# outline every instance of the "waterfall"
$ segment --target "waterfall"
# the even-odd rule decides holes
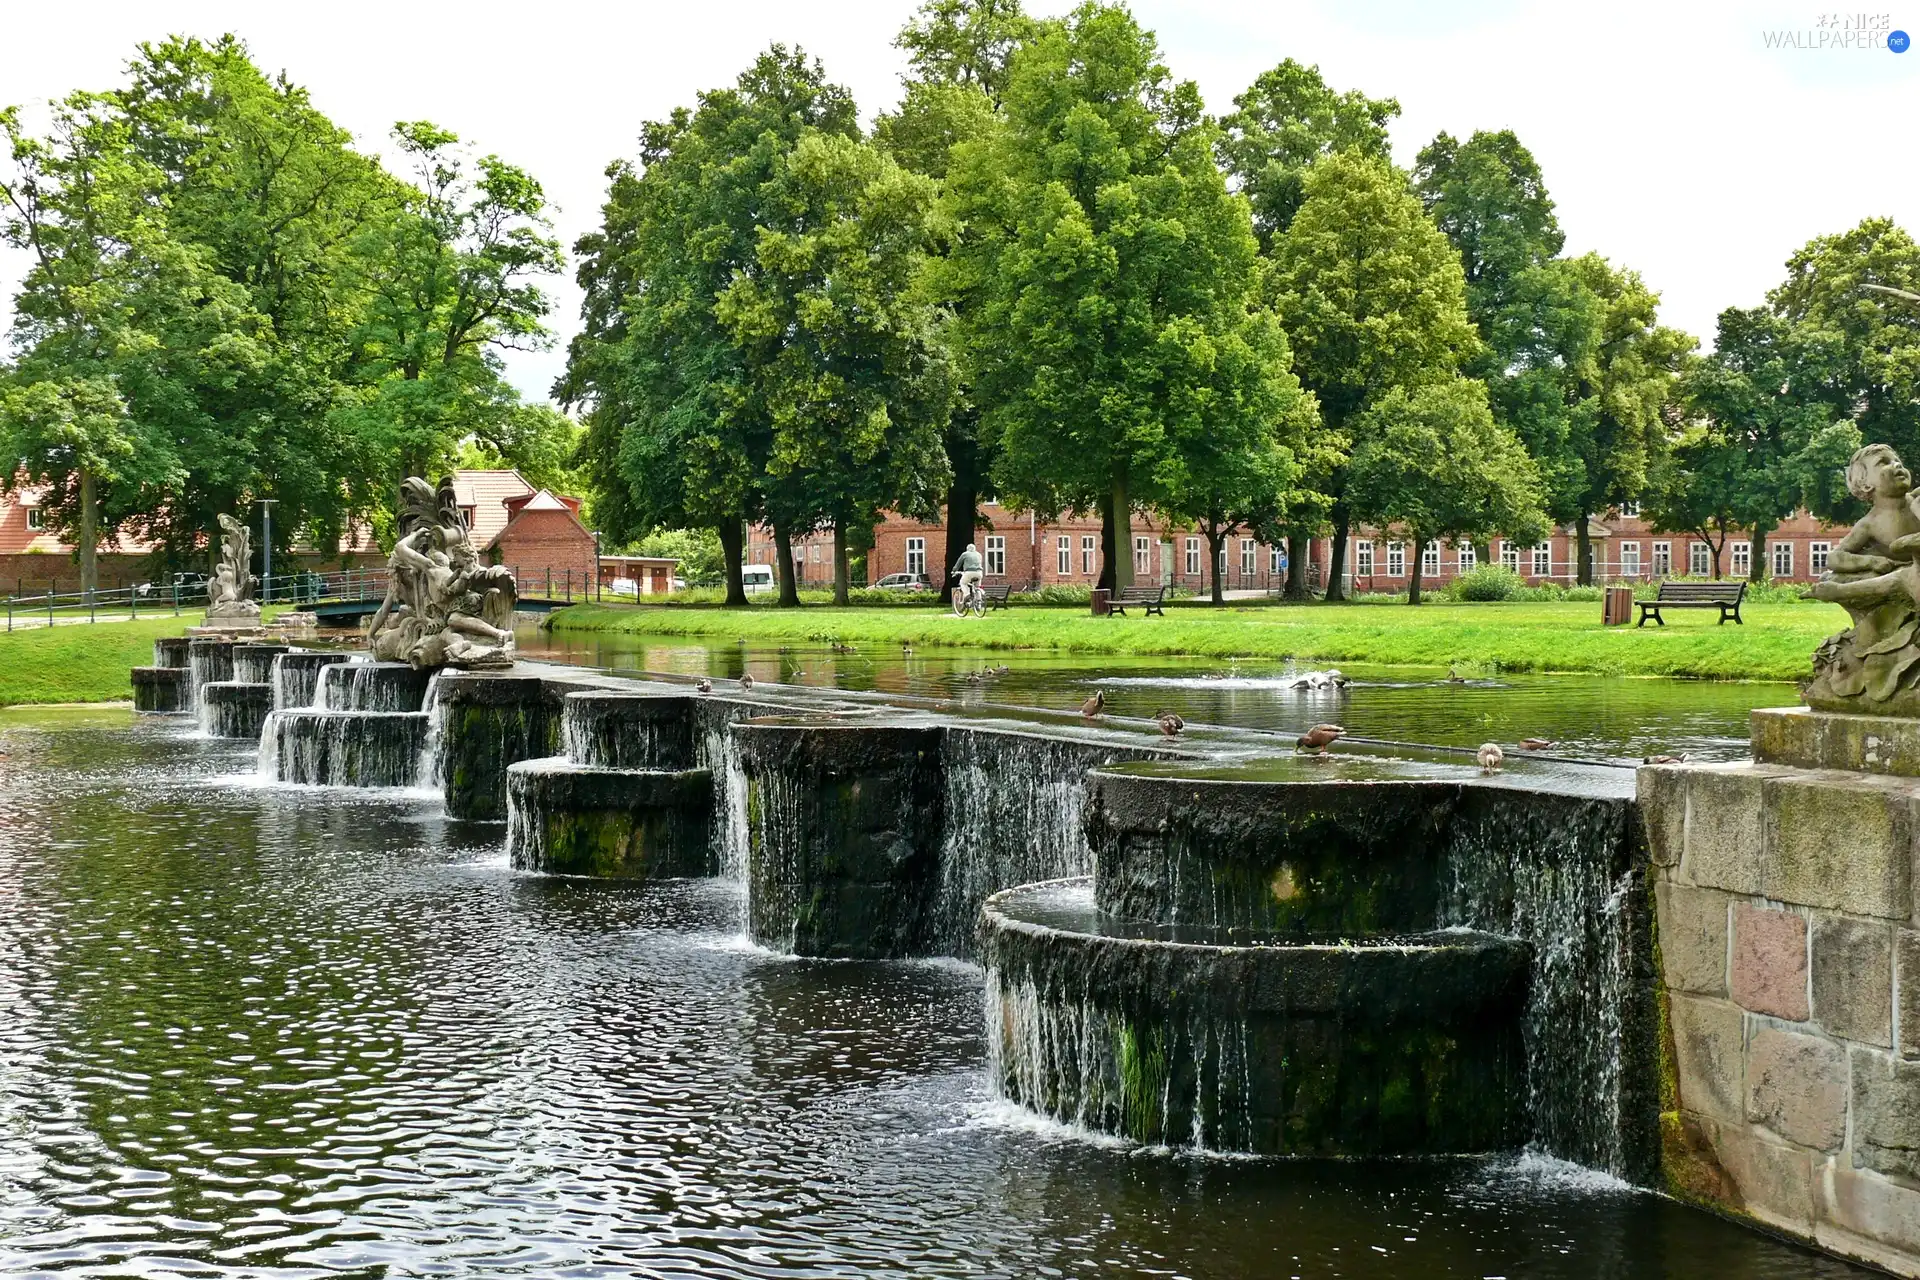
[[[188,666],[191,673],[189,701],[189,709],[197,712],[200,704],[200,691],[205,684],[233,680],[233,668],[230,645],[217,647],[213,645],[195,644],[189,647]]]
[[[271,705],[271,689],[267,684],[241,681],[215,681],[201,688],[198,717],[202,731],[213,737],[258,739],[263,731],[263,724]]]
[[[418,712],[422,706],[432,672],[417,670],[404,663],[375,662],[357,658],[353,661],[324,668],[317,690],[319,705],[325,709],[343,711],[391,712]]]
[[[326,668],[348,662],[348,655],[335,652],[295,649],[276,655],[272,664],[270,681],[273,687],[273,707],[277,710],[320,706],[318,687]]]
[[[757,709],[749,704],[702,700],[692,704],[696,727],[694,738],[694,765],[711,771],[716,792],[712,815],[713,831],[710,846],[718,852],[718,876],[743,885],[747,880],[749,841],[748,787],[745,769],[729,727],[733,722],[753,715]]]
[[[284,646],[257,644],[235,645],[232,658],[234,675],[233,679],[240,682],[269,684],[273,683],[273,672],[279,656],[289,650]]]
[[[367,787],[413,787],[417,782],[420,758],[427,731],[427,716],[421,712],[369,712],[309,709],[275,711],[269,716],[264,731],[258,771],[271,780],[308,785]]]
[[[442,786],[441,765],[445,735],[445,712],[441,705],[442,673],[435,673],[429,681],[422,706],[423,713],[426,717],[426,727],[416,768],[414,785],[422,789],[438,789]]]

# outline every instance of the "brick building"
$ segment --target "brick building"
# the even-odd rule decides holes
[[[1101,572],[1100,524],[1097,518],[1068,516],[1048,520],[986,502],[975,541],[984,555],[988,582],[1010,581],[1018,585],[1093,584]],[[1707,577],[1712,573],[1711,547],[1696,534],[1655,533],[1632,505],[1589,521],[1596,581],[1640,581],[1675,576]],[[1398,593],[1408,589],[1414,555],[1421,555],[1423,586],[1442,586],[1480,562],[1475,547],[1432,544],[1420,549],[1389,533],[1356,528],[1348,546],[1347,571],[1354,592]],[[1164,583],[1201,593],[1211,586],[1206,539],[1199,532],[1136,516],[1128,536],[1136,581]],[[902,572],[923,573],[937,587],[943,578],[944,526],[889,515],[876,529],[867,562],[867,581]],[[1801,511],[1768,536],[1763,554],[1768,578],[1811,583],[1826,571],[1828,553],[1846,533],[1845,527],[1825,525]],[[1536,545],[1493,539],[1489,554],[1531,582],[1575,583],[1576,529],[1565,525]],[[1225,590],[1276,590],[1284,583],[1283,548],[1237,532],[1224,541],[1219,569]],[[794,541],[796,568],[803,583],[831,581],[831,537],[820,533]],[[1747,578],[1751,565],[1751,539],[1736,532],[1723,549],[1720,570],[1725,577]],[[1316,537],[1309,542],[1309,576],[1316,588],[1326,581],[1331,557],[1330,540]],[[772,536],[758,529],[749,538],[749,562],[773,563]]]

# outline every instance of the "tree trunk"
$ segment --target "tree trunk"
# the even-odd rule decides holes
[[[1756,584],[1765,581],[1765,559],[1764,554],[1768,537],[1772,531],[1772,526],[1755,524],[1750,547],[1750,558],[1749,581]]]
[[[1334,529],[1331,542],[1328,580],[1323,598],[1328,602],[1344,602],[1347,598],[1344,578],[1350,527],[1350,518],[1343,504],[1336,503],[1332,514]]]
[[[1581,515],[1576,522],[1576,583],[1583,586],[1593,585],[1592,542],[1589,520],[1587,516]]]
[[[1109,512],[1112,531],[1110,538],[1112,546],[1112,588],[1116,590],[1134,585],[1130,520],[1131,510],[1128,489],[1128,478],[1124,467],[1118,467],[1113,475]]]
[[[96,489],[96,480],[92,472],[84,468],[79,471],[80,505],[78,539],[79,565],[82,591],[90,596],[97,588],[98,501]]]
[[[1310,536],[1291,532],[1286,539],[1288,551],[1288,572],[1284,597],[1290,600],[1302,601],[1311,598],[1307,580],[1307,563],[1311,545]]]
[[[978,516],[978,488],[972,481],[964,483],[956,476],[956,482],[950,487],[947,500],[944,566],[949,567],[956,563],[975,534]],[[939,597],[942,604],[949,604],[954,584],[950,575],[943,573],[940,578]]]
[[[833,526],[833,570],[834,574],[833,599],[835,605],[845,607],[850,603],[850,581],[848,561],[848,541],[844,521],[836,520]]]
[[[742,564],[744,545],[744,520],[738,517],[719,521],[717,530],[722,549],[723,566],[725,574],[725,603],[730,606],[745,606],[748,602],[743,587]]]
[[[1210,556],[1211,602],[1215,605],[1223,605],[1224,601],[1222,576],[1220,571],[1222,550],[1226,531],[1218,526],[1209,526],[1205,530]]]
[[[783,525],[774,524],[774,536],[776,549],[778,592],[777,604],[781,607],[797,607],[799,603],[790,532]]]
[[[1411,607],[1421,604],[1424,562],[1424,549],[1428,540],[1416,532],[1412,538],[1412,548],[1413,556],[1409,574],[1409,589],[1407,602]]]

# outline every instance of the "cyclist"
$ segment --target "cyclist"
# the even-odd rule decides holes
[[[954,564],[954,571],[959,577],[959,585],[956,590],[965,598],[980,590],[983,577],[983,562],[975,544],[970,542]]]

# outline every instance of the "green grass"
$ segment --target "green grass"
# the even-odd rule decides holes
[[[132,696],[130,668],[152,665],[154,638],[184,634],[185,628],[201,621],[198,614],[177,617],[169,615],[148,620],[63,625],[0,633],[0,706],[40,703],[78,703],[128,700]]]
[[[1818,641],[1848,625],[1839,607],[1815,603],[1753,604],[1743,609],[1746,626],[1718,626],[1713,611],[1673,611],[1665,628],[1602,627],[1598,602],[1430,604],[1417,608],[1377,604],[1176,608],[1165,617],[1093,618],[1080,609],[1018,608],[966,621],[934,608],[838,609],[828,607],[576,606],[553,615],[554,631],[596,631],[784,643],[832,640],[854,643],[1234,658],[1263,657],[1426,666],[1461,664],[1502,670],[1735,679],[1805,679]]]

